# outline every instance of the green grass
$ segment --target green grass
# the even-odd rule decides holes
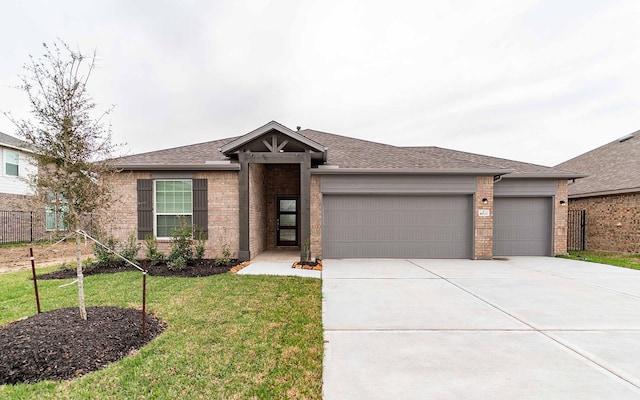
[[[321,280],[313,279],[223,274],[204,278],[183,278],[147,277],[148,310],[169,324],[168,328],[140,351],[103,369],[74,380],[60,382],[46,381],[34,384],[0,385],[0,398],[75,399],[168,399],[172,398],[187,399],[321,399],[323,338],[321,319]],[[113,305],[123,307],[141,307],[141,275],[138,271],[85,277],[87,305]],[[36,310],[32,281],[28,279],[30,271],[0,274],[0,325],[35,314]],[[43,311],[77,305],[77,289],[75,285],[59,288],[65,281],[40,280],[39,289]]]
[[[599,263],[640,270],[640,254],[631,254],[607,252],[595,251],[571,251],[568,255],[560,256],[559,257],[577,260]]]

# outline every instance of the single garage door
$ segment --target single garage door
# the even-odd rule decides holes
[[[519,198],[504,198],[496,197],[494,201],[494,256],[537,255],[547,256],[551,254],[551,242],[552,202],[550,197]]]
[[[471,258],[472,223],[471,196],[381,195],[354,195],[332,194],[323,196],[323,258]]]

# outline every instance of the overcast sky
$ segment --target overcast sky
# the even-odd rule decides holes
[[[28,110],[24,93],[14,88],[30,55],[41,56],[43,42],[52,43],[59,38],[87,53],[97,49],[99,65],[89,83],[89,91],[102,110],[115,105],[111,118],[114,143],[125,143],[130,154],[242,135],[274,119],[293,129],[297,126],[396,145],[432,145],[548,165],[553,165],[640,129],[640,0],[489,0],[357,1],[345,0],[157,1],[3,1],[1,15],[0,109],[27,118]],[[0,114],[0,132],[15,134],[13,125]]]

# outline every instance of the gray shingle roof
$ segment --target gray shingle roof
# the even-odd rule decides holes
[[[232,137],[208,142],[149,152],[121,157],[114,160],[117,166],[126,167],[150,167],[167,165],[184,166],[194,166],[196,167],[205,165],[209,162],[224,161],[229,159],[225,155],[220,152],[220,148],[227,143],[236,139],[236,137]]]
[[[4,146],[22,149],[27,150],[29,145],[25,142],[14,137],[0,132],[0,146],[4,145]]]
[[[451,159],[466,160],[502,168],[507,168],[513,170],[513,173],[509,174],[508,177],[518,177],[544,175],[553,175],[559,177],[579,177],[581,174],[568,170],[559,168],[555,168],[529,163],[506,159],[454,150],[431,146],[426,147],[407,147],[407,148],[421,153],[427,155],[439,155]]]
[[[525,174],[530,174],[556,178],[566,176],[562,174],[577,175],[559,169],[468,153],[434,147],[400,147],[308,129],[297,132],[305,137],[328,148],[327,165],[339,166],[339,170],[352,169],[374,170],[381,169],[393,170],[397,169],[442,172],[478,171],[479,173],[504,174],[514,171]],[[233,137],[198,144],[122,157],[116,160],[116,165],[126,169],[165,169],[174,168],[193,169],[206,168],[207,164],[229,161],[227,157],[219,151],[221,147],[238,138]]]
[[[590,175],[569,185],[569,195],[574,196],[580,196],[600,194],[615,192],[621,193],[626,192],[635,192],[640,190],[640,130],[602,146],[562,163],[557,166],[558,168],[569,169],[586,173]]]
[[[469,160],[450,159],[441,155],[434,155],[427,157],[416,152],[399,147],[333,134],[307,129],[299,132],[310,139],[322,144],[328,148],[328,155],[327,164],[337,165],[341,168],[406,168],[445,169],[483,169],[491,168],[495,170],[495,166]]]

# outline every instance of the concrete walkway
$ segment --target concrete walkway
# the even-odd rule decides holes
[[[321,278],[323,271],[308,270],[292,268],[293,263],[300,259],[300,254],[299,250],[278,250],[274,251],[267,251],[260,254],[252,260],[248,266],[237,272],[237,274],[244,275],[267,275],[290,276],[295,276],[315,278]]]
[[[312,278],[321,278],[322,271],[300,269],[292,268],[292,263],[281,262],[253,261],[248,266],[237,272],[240,275],[267,275],[290,276],[296,276]]]
[[[548,257],[512,257],[505,261],[439,260],[323,260],[323,319],[326,343],[324,360],[323,391],[326,399],[640,399],[640,271]]]

